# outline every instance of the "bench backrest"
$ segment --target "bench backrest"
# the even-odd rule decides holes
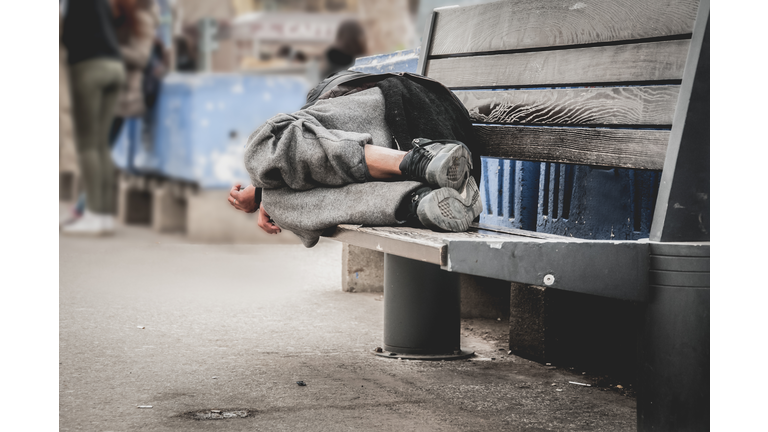
[[[663,168],[675,111],[700,0],[593,0],[588,2],[570,1],[513,0],[456,8],[437,9],[427,24],[419,64],[419,73],[435,79],[454,90],[472,115],[483,155],[533,161],[658,170]]]

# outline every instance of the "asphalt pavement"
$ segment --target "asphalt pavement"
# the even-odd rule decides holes
[[[105,238],[59,237],[59,425],[61,431],[318,431],[635,431],[636,399],[575,370],[536,363],[507,353],[503,336],[506,324],[488,320],[463,320],[462,348],[477,352],[471,360],[429,362],[386,359],[371,354],[382,343],[383,303],[381,294],[341,292],[341,244],[325,239],[309,250],[287,235],[285,241],[247,245],[192,244],[180,235],[161,235],[143,227],[119,227],[116,236]]]

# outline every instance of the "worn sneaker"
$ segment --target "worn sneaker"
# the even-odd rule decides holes
[[[407,153],[399,166],[400,171],[410,180],[422,182],[438,188],[448,187],[457,190],[462,190],[466,181],[470,176],[472,165],[471,153],[466,145],[460,141],[448,140],[429,140],[422,138],[412,140],[414,148]]]
[[[474,178],[470,176],[461,192],[448,187],[437,189],[419,199],[416,211],[420,222],[426,227],[433,230],[443,231],[462,232],[468,230],[470,224],[482,211],[482,204],[479,191]]]

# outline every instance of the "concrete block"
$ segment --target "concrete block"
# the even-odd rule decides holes
[[[153,185],[152,192],[152,203],[151,207],[152,215],[152,228],[157,232],[184,232],[186,228],[187,214],[187,201],[185,196],[177,191],[177,189],[184,186],[172,181]]]
[[[347,292],[383,292],[384,270],[384,253],[375,250],[349,245],[345,243],[342,249],[342,291]]]
[[[137,176],[133,176],[123,173],[118,177],[117,206],[117,222],[126,225],[152,225],[152,194],[146,187],[146,180]]]
[[[206,243],[226,243],[247,244],[258,243],[281,244],[297,244],[301,243],[300,239],[293,234],[284,230],[280,234],[270,235],[260,229],[257,224],[257,213],[247,214],[233,208],[227,201],[229,189],[202,189],[195,192],[189,193],[186,199],[187,205],[186,234],[189,239],[195,242]]]
[[[510,287],[509,320],[510,326],[509,349],[517,355],[540,361],[546,361],[546,326],[547,322],[545,314],[547,310],[546,303],[545,288],[520,284],[512,283]]]

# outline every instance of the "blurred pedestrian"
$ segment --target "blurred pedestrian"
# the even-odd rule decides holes
[[[354,60],[367,52],[367,41],[364,28],[358,21],[351,19],[342,22],[339,26],[334,43],[325,53],[321,70],[321,78],[323,79],[328,77],[339,71],[345,70],[354,65]]]
[[[110,124],[108,137],[109,153],[117,140],[126,119],[144,115],[147,109],[147,103],[154,103],[157,96],[157,87],[151,88],[147,93],[144,85],[145,77],[152,56],[155,52],[156,32],[159,25],[159,9],[154,0],[110,0],[112,11],[114,30],[125,72],[125,79],[122,84],[114,110],[114,117]],[[75,216],[82,216],[86,207],[88,189],[80,195],[74,211]],[[149,78],[155,78],[154,69],[148,73],[154,74]],[[161,49],[160,57],[164,56]]]
[[[149,59],[142,73],[142,89],[144,105],[145,107],[142,122],[143,127],[141,137],[141,142],[146,152],[151,153],[154,143],[155,119],[156,103],[159,97],[162,85],[163,78],[168,72],[168,66],[169,60],[163,43],[157,35],[153,41]]]
[[[114,29],[115,9],[109,0],[68,0],[66,7],[62,35],[62,41],[66,48],[78,159],[87,195],[86,206],[81,217],[62,228],[64,233],[97,235],[108,234],[114,231],[115,192],[115,176],[108,141],[109,134],[120,89],[126,79],[118,42]]]
[[[159,21],[159,8],[154,0],[114,0],[118,13],[116,32],[119,45],[126,72],[126,79],[117,103],[113,128],[114,138],[118,134],[120,129],[127,118],[138,117],[142,116],[146,110],[145,96],[143,84],[145,70],[153,53]]]

